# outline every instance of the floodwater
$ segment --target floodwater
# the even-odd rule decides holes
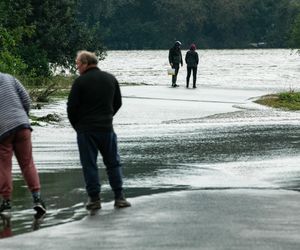
[[[202,86],[229,88],[256,89],[261,89],[271,91],[294,89],[295,90],[300,88],[300,55],[296,50],[280,49],[254,49],[252,50],[198,50],[199,55],[198,78]],[[108,52],[107,58],[99,63],[100,68],[112,72],[121,82],[134,83],[140,83],[154,85],[169,85],[169,78],[166,76],[169,65],[168,60],[168,51],[164,50],[158,51],[153,51],[114,51]],[[178,77],[179,83],[185,84],[186,69],[185,65],[180,71]],[[183,58],[185,55],[186,51],[182,50]]]
[[[115,118],[115,129],[118,135],[120,154],[124,168],[126,196],[132,199],[138,196],[177,190],[202,189],[270,189],[275,191],[279,189],[300,190],[300,169],[298,165],[300,158],[300,113],[275,110],[252,104],[250,100],[245,102],[241,95],[246,92],[246,96],[253,97],[266,93],[299,88],[299,55],[288,50],[208,50],[199,52],[200,62],[198,74],[198,89],[184,89],[185,68],[180,69],[178,83],[182,86],[175,89],[169,88],[170,78],[167,74],[167,51],[109,51],[107,59],[99,63],[100,67],[115,74],[121,83],[131,83],[136,85],[130,86],[122,85],[123,107]],[[41,110],[32,110],[33,115],[42,115],[55,112],[63,118],[61,122],[34,128],[33,136],[34,158],[40,173],[43,194],[49,211],[42,226],[51,226],[80,219],[86,215],[84,204],[86,197],[77,150],[76,137],[66,118],[66,100],[60,100],[46,106]],[[14,175],[14,187],[12,228],[14,235],[31,231],[32,218],[31,199],[19,171],[16,162],[13,169]],[[102,184],[102,202],[110,202],[113,198],[105,173],[103,164],[99,157],[99,165]]]

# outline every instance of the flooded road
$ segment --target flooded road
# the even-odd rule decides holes
[[[124,169],[126,194],[129,199],[134,197],[177,190],[204,189],[270,189],[275,190],[279,189],[300,190],[300,169],[298,165],[300,154],[300,112],[289,112],[271,109],[252,103],[251,98],[266,94],[269,90],[241,88],[207,87],[200,84],[196,90],[181,88],[173,89],[161,83],[157,86],[122,86],[123,106],[115,118],[115,129],[118,136],[121,159]],[[84,204],[86,197],[76,143],[76,135],[66,119],[65,99],[47,106],[42,110],[32,110],[35,115],[55,112],[62,117],[62,122],[34,128],[33,136],[34,156],[41,178],[43,195],[47,203],[48,213],[43,226],[50,226],[80,219],[86,215]],[[14,204],[12,224],[14,235],[31,231],[31,198],[22,179],[18,167],[14,164]],[[102,202],[110,202],[113,198],[105,173],[103,163],[99,157],[100,174],[102,182]]]
[[[281,90],[296,89],[300,89],[300,64],[299,55],[296,50],[284,49],[245,49],[243,50],[234,49],[230,50],[196,50],[199,54],[199,61],[197,77],[199,84],[206,87],[226,88],[255,89],[267,90],[269,92]],[[145,84],[150,85],[170,85],[170,78],[166,77],[169,65],[168,58],[168,50],[155,51],[149,50],[138,50],[136,51],[108,51],[107,58],[99,63],[100,68],[112,72],[121,82]],[[178,83],[184,86],[186,74],[186,64],[180,68],[178,76]],[[182,53],[185,57],[186,50],[182,49]]]

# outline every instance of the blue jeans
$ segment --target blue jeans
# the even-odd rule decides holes
[[[120,158],[118,153],[117,142],[117,135],[113,132],[77,132],[77,140],[82,167],[88,195],[92,198],[98,197],[101,190],[101,185],[100,183],[98,170],[97,161],[98,152],[100,151],[106,168],[110,185],[115,195],[115,199],[122,197],[123,184],[122,179],[122,171],[120,162]]]

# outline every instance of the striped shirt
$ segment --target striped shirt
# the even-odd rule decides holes
[[[0,140],[11,133],[21,128],[30,128],[30,124],[28,116],[30,108],[30,98],[28,94],[22,84],[16,79],[10,75],[6,74],[0,73]]]

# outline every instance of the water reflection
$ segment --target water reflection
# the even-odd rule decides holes
[[[1,219],[0,232],[0,239],[3,238],[5,238],[13,236],[11,224],[11,217],[9,216],[5,216],[7,215],[0,214]]]
[[[33,216],[32,229],[34,231],[39,230],[44,221],[44,219],[46,216],[46,214],[40,215],[37,213]]]
[[[18,234],[18,231],[13,233],[12,221],[12,217],[11,214],[5,214],[1,213],[0,216],[1,220],[0,227],[0,239],[3,238],[11,237],[12,236],[16,233]],[[44,220],[45,215],[41,216],[37,216],[37,214],[33,215],[35,216],[30,216],[31,220],[31,230],[35,231],[39,229],[40,229],[41,226]]]
[[[42,227],[50,226],[77,220],[86,215],[83,202],[86,198],[85,193],[81,170],[75,170],[65,170],[55,172],[53,171],[40,173],[40,178],[42,185],[42,195],[47,207],[47,213],[42,222]],[[15,174],[14,180],[13,207],[12,214],[13,212],[13,225],[15,234],[17,234],[32,231],[32,227],[39,228],[41,221],[32,222],[34,215],[34,211],[32,208],[30,192],[29,193],[23,180],[19,174]]]

